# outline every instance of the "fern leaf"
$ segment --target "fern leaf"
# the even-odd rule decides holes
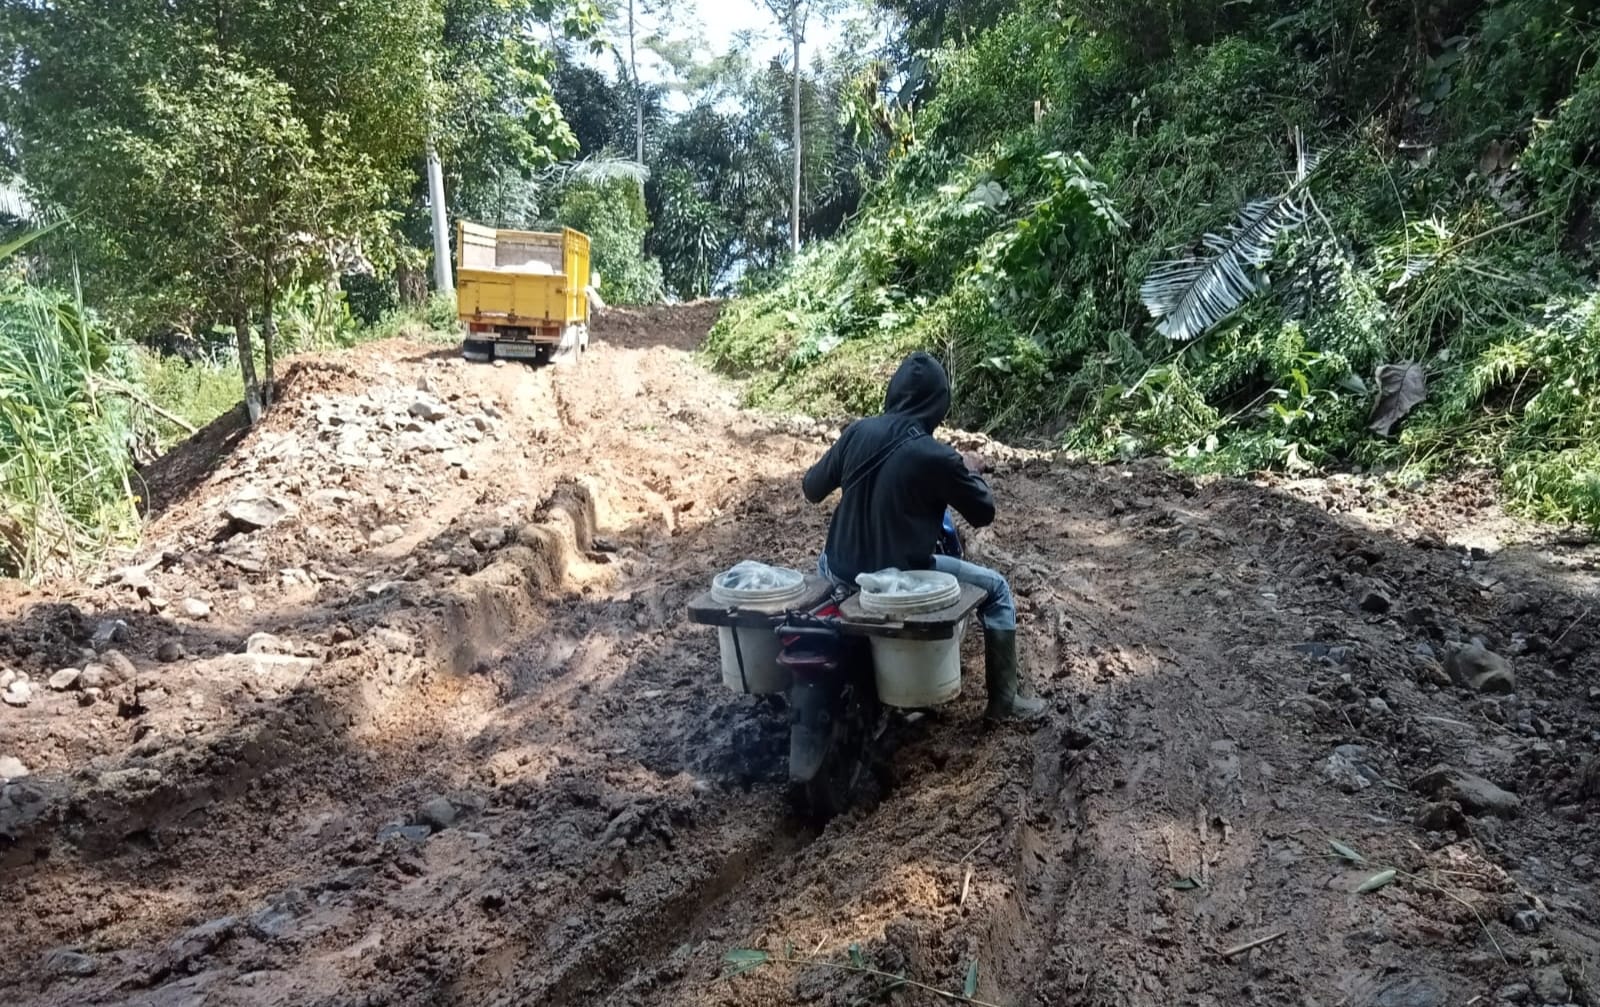
[[[1279,197],[1250,201],[1223,233],[1203,236],[1203,254],[1157,264],[1140,289],[1141,298],[1154,318],[1160,319],[1159,332],[1174,340],[1190,339],[1205,333],[1238,310],[1252,296],[1270,283],[1262,268],[1270,261],[1278,238],[1304,224],[1308,210],[1300,203],[1298,185]]]
[[[1157,263],[1141,288],[1141,298],[1154,318],[1159,319],[1158,331],[1174,341],[1198,337],[1236,312],[1250,297],[1270,284],[1265,270],[1282,235],[1303,225],[1309,213],[1308,201],[1301,198],[1303,189],[1328,151],[1308,147],[1301,129],[1295,128],[1290,134],[1296,150],[1295,176],[1288,190],[1276,197],[1253,200],[1245,205],[1222,234],[1209,233],[1203,236],[1204,251],[1199,255]]]

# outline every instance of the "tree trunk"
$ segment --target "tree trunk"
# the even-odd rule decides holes
[[[628,39],[630,72],[634,89],[636,128],[636,161],[642,165],[645,159],[644,120],[644,96],[637,68],[636,53],[636,41],[635,0],[628,0]]]
[[[801,59],[802,29],[798,16],[799,0],[790,0],[790,28],[793,51],[793,84],[792,97],[793,129],[793,180],[791,210],[791,252],[797,255],[800,248],[800,229],[802,162],[801,96]]]
[[[263,344],[265,377],[261,391],[262,406],[264,410],[270,407],[275,396],[275,348],[276,326],[274,310],[275,306],[275,293],[270,271],[270,259],[264,286]]]
[[[396,281],[398,298],[401,304],[408,307],[420,307],[427,302],[427,281],[425,272],[420,268],[402,265],[396,268]]]
[[[235,314],[234,323],[236,334],[236,341],[244,390],[244,398],[250,420],[253,423],[259,420],[261,413],[248,317],[248,311],[240,307]]]

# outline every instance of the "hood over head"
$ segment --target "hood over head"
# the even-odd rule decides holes
[[[925,432],[931,434],[948,415],[951,401],[950,385],[946,373],[938,361],[926,352],[919,351],[911,354],[903,361],[887,387],[884,412],[909,416],[921,423]]]

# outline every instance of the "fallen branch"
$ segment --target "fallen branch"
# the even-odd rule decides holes
[[[965,854],[957,863],[962,863],[968,860],[993,838],[993,833],[986,835]]]
[[[1239,945],[1221,952],[1221,957],[1225,960],[1231,959],[1255,949],[1279,940],[1287,935],[1287,931],[1279,931],[1261,938]]]
[[[1416,875],[1403,871],[1396,871],[1400,876],[1447,897],[1466,908],[1472,913],[1483,932],[1501,958],[1503,963],[1509,963],[1504,951],[1498,943],[1488,925],[1475,906],[1442,886]]]
[[[1567,628],[1552,642],[1551,647],[1559,645],[1571,632],[1591,614],[1593,608],[1586,608],[1583,612],[1569,624]]]
[[[127,399],[137,405],[147,409],[159,417],[176,426],[188,435],[192,436],[198,433],[198,428],[147,399],[132,388],[122,383],[103,379],[94,379],[93,384],[97,390],[104,390]]]

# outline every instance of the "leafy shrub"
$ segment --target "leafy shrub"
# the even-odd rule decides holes
[[[1194,468],[1491,464],[1504,474],[1511,498],[1546,516],[1600,521],[1597,496],[1592,278],[1600,177],[1600,26],[1561,0],[1488,0],[1421,9],[1351,0],[1219,4],[1205,0],[1028,0],[967,44],[949,43],[935,55],[937,95],[915,120],[920,144],[891,165],[846,233],[797,257],[778,283],[725,314],[707,347],[716,364],[754,374],[753,402],[852,411],[875,409],[885,363],[912,346],[939,353],[953,374],[957,422],[1020,433],[1046,432],[1099,458],[1161,451]],[[1321,156],[1303,223],[1270,250],[1272,283],[1194,339],[1165,339],[1140,301],[1140,284],[1161,261],[1187,257],[1205,234],[1219,232],[1248,200],[1283,191],[1290,131],[1303,127]],[[1378,365],[1424,361],[1431,395],[1390,441],[1368,431]]]
[[[601,295],[610,303],[623,304],[647,303],[661,299],[663,286],[660,262],[645,256],[643,248],[649,223],[641,185],[630,177],[590,177],[577,177],[568,185],[559,210],[559,219],[564,225],[588,234],[592,241],[592,267],[601,274]]]

